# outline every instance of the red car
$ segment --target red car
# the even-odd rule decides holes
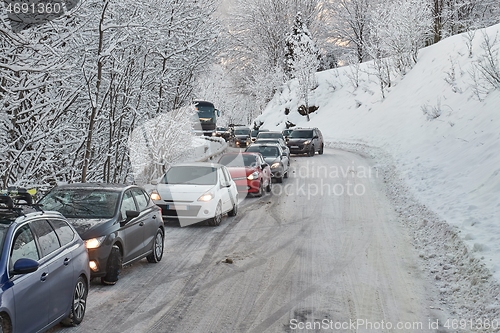
[[[270,166],[265,161],[260,153],[248,152],[242,152],[238,153],[230,153],[222,155],[218,162],[219,163],[226,166],[229,171],[232,178],[235,182],[239,193],[250,193],[256,196],[262,196],[265,190],[270,193],[272,184],[271,179],[271,173]]]

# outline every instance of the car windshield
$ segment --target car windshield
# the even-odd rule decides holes
[[[234,132],[235,135],[248,135],[250,134],[250,130],[248,129],[236,129]]]
[[[44,210],[57,211],[69,218],[112,218],[116,212],[119,200],[120,192],[115,190],[96,189],[86,188],[56,188],[51,191],[43,198],[39,202]]]
[[[277,133],[271,132],[262,132],[258,134],[258,138],[282,138],[282,134],[281,132]]]
[[[265,157],[277,157],[279,156],[279,152],[278,147],[266,146],[252,146],[247,149],[248,152],[259,152]]]
[[[215,185],[217,182],[217,168],[206,166],[174,166],[169,169],[162,179],[160,183],[167,184],[180,184],[203,185]]]
[[[300,131],[294,130],[296,131],[292,131],[289,135],[289,138],[312,138],[313,134],[313,132],[312,130]]]
[[[230,155],[223,155],[219,161],[219,163],[227,166],[228,167],[251,167],[256,165],[256,157],[253,155],[248,155],[232,154]]]

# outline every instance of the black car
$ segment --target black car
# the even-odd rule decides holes
[[[238,148],[245,147],[246,147],[251,144],[251,132],[250,128],[246,127],[235,127],[233,133],[233,146]]]
[[[223,127],[217,127],[215,133],[214,131],[214,136],[223,138],[225,141],[229,141],[231,138],[231,132],[229,128]]]
[[[324,147],[324,143],[323,138],[321,131],[317,128],[302,128],[298,129],[295,129],[289,134],[287,144],[290,150],[290,154],[306,154],[309,156],[314,156],[315,153],[318,152],[318,154],[323,154]]]
[[[101,277],[102,284],[116,284],[122,265],[128,264],[145,257],[152,263],[160,262],[163,254],[164,226],[160,208],[152,202],[149,195],[140,187],[133,185],[105,184],[96,183],[75,183],[56,187],[38,202],[44,209],[57,211],[64,215],[75,228],[86,243],[90,259],[91,277]]]
[[[31,196],[25,189],[8,189],[0,193],[0,332],[42,332],[60,323],[66,326],[74,326],[81,323],[85,314],[90,276],[88,252],[83,241],[75,230],[59,212],[43,211],[33,204]]]

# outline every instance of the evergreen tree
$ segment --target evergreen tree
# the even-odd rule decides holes
[[[285,72],[289,78],[296,78],[299,84],[300,98],[303,99],[307,119],[309,122],[309,102],[308,98],[309,92],[316,85],[315,74],[319,66],[320,54],[306,25],[303,21],[300,11],[296,16],[292,32],[286,37]]]

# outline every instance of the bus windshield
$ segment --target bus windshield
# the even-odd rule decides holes
[[[215,123],[215,108],[212,103],[204,102],[205,103],[200,102],[196,104],[196,108],[198,113],[198,117],[201,122],[206,122]]]

